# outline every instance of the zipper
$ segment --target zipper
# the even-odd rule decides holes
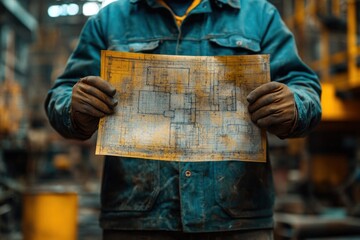
[[[178,55],[179,47],[180,47],[180,43],[182,35],[181,26],[178,26],[179,33],[178,34],[176,46],[175,53],[175,55]]]
[[[182,23],[180,26],[177,24],[177,21],[175,17],[175,14],[170,7],[165,4],[161,4],[162,6],[163,7],[169,11],[171,13],[173,21],[178,30],[178,34],[176,46],[175,51],[175,55],[178,55],[178,50],[180,43],[182,33],[181,31],[181,27]]]

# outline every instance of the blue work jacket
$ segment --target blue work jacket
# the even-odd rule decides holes
[[[53,127],[66,138],[83,138],[72,126],[69,112],[70,108],[72,87],[81,77],[100,74],[100,51],[104,49],[132,52],[178,55],[223,55],[270,54],[271,79],[288,85],[294,93],[298,115],[294,131],[287,137],[296,137],[305,135],[317,124],[321,116],[320,97],[321,88],[317,77],[299,58],[293,37],[282,21],[276,9],[265,0],[203,0],[186,18],[179,28],[171,12],[155,0],[120,0],[109,5],[87,21],[80,36],[78,45],[69,59],[64,72],[57,80],[48,94],[45,105],[49,119]],[[270,163],[254,163],[234,161],[210,162],[174,162],[107,156],[104,165],[101,194],[101,209],[100,224],[105,229],[150,230],[161,230],[195,232],[206,232],[271,228],[273,224],[274,189]]]

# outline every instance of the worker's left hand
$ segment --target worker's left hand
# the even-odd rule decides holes
[[[285,138],[290,134],[296,121],[297,115],[297,109],[295,103],[293,92],[284,84],[277,82],[270,82],[260,86],[254,90],[247,96],[247,100],[249,103],[248,109],[251,116],[251,120],[258,126],[265,129],[269,132],[276,135],[280,138]]]

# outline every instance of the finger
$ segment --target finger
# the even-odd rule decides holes
[[[253,113],[258,110],[264,108],[269,107],[271,104],[279,102],[281,98],[280,99],[277,93],[279,92],[277,92],[273,93],[273,92],[262,96],[255,101],[248,105],[248,111],[251,113]]]
[[[285,124],[287,121],[287,119],[282,118],[280,113],[275,113],[259,119],[256,121],[256,125],[260,127],[260,128],[264,128],[267,129],[271,127],[272,126],[277,126]]]
[[[76,111],[81,113],[84,114],[88,115],[92,117],[101,118],[107,115],[104,112],[100,111],[92,106],[87,104],[83,104],[81,108],[82,109],[77,109]]]
[[[89,95],[85,93],[80,92],[77,96],[75,96],[76,101],[79,102],[79,103],[82,108],[86,108],[84,110],[96,109],[96,110],[105,114],[111,114],[114,112],[114,108],[112,107],[111,107],[96,97]],[[90,114],[88,112],[83,112]],[[79,109],[78,109],[78,110],[82,111]]]
[[[264,107],[261,108],[251,113],[251,119],[253,122],[257,122],[258,120],[274,114],[280,114],[281,110],[279,109],[277,105],[271,104],[273,105],[271,105]]]
[[[270,126],[267,128],[267,131],[280,137],[287,134],[289,129],[288,128],[289,125],[284,126],[284,124],[280,125],[276,125]]]
[[[118,103],[117,99],[114,98],[106,94],[97,88],[95,87],[84,84],[79,84],[79,91],[83,93],[84,97],[85,95],[89,95],[98,99],[107,105],[108,105],[109,108],[114,108],[117,104]]]
[[[84,83],[94,87],[98,89],[111,97],[113,97],[116,93],[116,89],[108,82],[104,80],[99,77],[95,76],[90,76],[86,77],[79,80]]]
[[[275,124],[276,124],[277,120],[275,115],[271,115],[267,116],[263,118],[257,120],[256,123],[256,124],[258,127],[266,129]]]
[[[258,87],[249,93],[247,97],[247,101],[250,103],[252,103],[254,102],[261,97],[272,92],[275,92],[280,90],[282,86],[282,84],[277,82],[269,82]]]

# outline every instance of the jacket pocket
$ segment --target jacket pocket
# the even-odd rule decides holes
[[[232,35],[228,36],[222,36],[210,38],[209,40],[211,47],[209,48],[213,51],[212,55],[237,55],[252,54],[260,52],[261,50],[260,42],[256,40],[247,38],[241,35]]]
[[[153,206],[156,199],[159,193],[160,188],[159,183],[160,172],[159,161],[146,160],[133,158],[129,158],[107,157],[104,167],[103,175],[101,200],[102,204],[102,210],[107,211],[115,211],[138,212],[150,210]]]
[[[272,212],[274,194],[271,174],[269,169],[267,168],[268,164],[259,163],[251,163],[232,161],[217,163],[214,168],[215,176],[214,180],[215,182],[215,198],[219,206],[229,215],[234,218],[270,216]]]
[[[130,42],[126,44],[122,44],[115,41],[109,46],[108,50],[120,51],[125,52],[135,52],[144,53],[146,52],[150,53],[152,52],[159,47],[159,42],[161,41],[155,40],[157,41],[139,42]]]

